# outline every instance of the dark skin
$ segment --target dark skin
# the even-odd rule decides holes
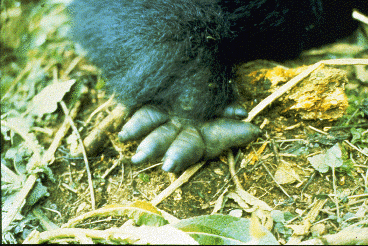
[[[260,132],[259,127],[238,120],[246,116],[245,110],[236,105],[237,96],[231,81],[234,64],[259,58],[279,61],[296,57],[303,50],[334,41],[352,33],[357,26],[350,16],[353,7],[366,12],[368,7],[363,1],[329,0],[259,0],[253,1],[227,0],[173,0],[109,1],[75,0],[68,8],[71,18],[72,38],[88,51],[88,57],[103,70],[108,89],[115,91],[123,104],[135,112],[119,134],[119,138],[123,141],[143,139],[132,159],[132,163],[141,163],[163,157],[163,170],[170,172],[179,172],[198,161],[215,157],[230,147],[244,146],[259,136]]]
[[[132,158],[132,163],[137,164],[156,159],[164,155],[163,160],[163,170],[170,172],[178,172],[185,169],[192,164],[202,159],[207,159],[215,157],[228,148],[235,146],[244,146],[258,136],[261,132],[259,128],[254,125],[237,120],[228,118],[221,118],[200,124],[191,122],[184,125],[180,119],[167,117],[168,115],[156,108],[151,106],[144,106],[136,112],[128,122],[124,126],[122,130],[119,134],[119,139],[122,141],[136,140],[148,134],[140,144],[137,149],[136,153]],[[238,109],[238,114],[244,114],[244,110]],[[233,106],[228,111],[234,111]]]

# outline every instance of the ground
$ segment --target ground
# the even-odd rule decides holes
[[[341,114],[332,119],[323,118],[332,114],[328,110],[314,118],[309,118],[298,111],[291,111],[290,93],[269,106],[252,120],[252,124],[262,125],[263,135],[247,147],[230,151],[237,158],[235,167],[242,189],[265,203],[274,210],[281,210],[288,222],[280,224],[273,216],[273,227],[267,227],[281,244],[296,236],[296,226],[301,224],[319,200],[325,202],[313,220],[311,229],[302,235],[304,240],[311,239],[316,235],[313,226],[324,225],[317,232],[321,235],[334,234],[355,223],[362,224],[367,228],[367,192],[368,148],[367,117],[368,79],[367,66],[334,66],[335,72],[346,77],[346,83],[335,82],[332,87],[343,88],[349,105],[348,109],[339,106]],[[100,110],[95,110],[110,99],[110,95],[104,91],[99,70],[75,52],[73,45],[63,34],[63,5],[56,4],[41,9],[37,3],[31,2],[20,7],[15,4],[2,9],[2,13],[7,13],[7,18],[2,18],[1,53],[5,55],[1,58],[2,90],[2,113],[1,162],[24,183],[28,175],[36,173],[30,170],[32,151],[27,150],[26,137],[28,133],[42,155],[51,148],[57,131],[62,128],[65,117],[61,105],[42,114],[35,105],[34,97],[55,80],[66,81],[77,78],[61,97],[69,109],[78,109],[72,118],[82,140],[86,138],[107,116],[111,115],[117,104],[113,100]],[[59,227],[79,215],[91,211],[92,207],[88,177],[83,156],[73,155],[74,147],[78,142],[71,129],[66,131],[57,146],[53,161],[49,161],[36,176],[47,192],[36,199],[36,204],[27,203],[22,210],[23,218],[16,217],[7,233],[3,235],[3,242],[22,242],[32,229],[45,230],[31,213],[37,204],[51,223]],[[89,166],[93,183],[96,208],[114,204],[125,205],[135,201],[151,201],[174,181],[176,177],[161,170],[160,165],[150,168],[155,162],[134,167],[129,161],[137,146],[137,142],[119,143],[117,133],[125,121],[121,115],[121,123],[106,134],[104,141],[97,143],[92,154],[88,153]],[[229,170],[230,153],[226,152],[219,157],[208,161],[185,183],[168,197],[157,204],[158,208],[180,219],[211,214],[220,198],[224,199],[216,213],[227,214],[241,209],[243,218],[250,218],[252,206],[246,207],[228,194],[237,190]],[[302,66],[309,65],[324,59],[344,57],[347,49],[348,57],[368,59],[368,54],[348,40],[305,53],[301,58],[280,64],[270,61],[258,61],[240,65],[235,80],[241,91],[243,84],[249,85],[248,79],[258,83],[253,94],[255,98],[244,97],[240,100],[249,110],[286,81],[272,87],[272,77],[267,74],[282,67],[282,75],[288,80],[303,70]],[[337,143],[342,155],[327,157],[340,161],[342,165],[323,173],[309,158],[328,152]],[[23,186],[9,182],[2,170],[2,205],[4,212],[11,206],[13,197]],[[83,228],[107,228],[121,226],[126,220],[112,216],[109,220],[78,225]],[[61,21],[53,21],[52,25],[41,25],[50,16]],[[247,159],[254,151],[258,156],[247,164]],[[340,127],[320,134],[327,127]],[[319,97],[326,98],[332,91],[327,91]],[[51,97],[56,98],[56,91],[50,90]],[[22,135],[20,129],[26,129],[27,134]],[[17,124],[11,125],[13,119],[19,120]],[[21,21],[28,17],[27,26]],[[284,181],[285,176],[294,176]],[[45,100],[44,105],[53,103]],[[26,35],[28,46],[24,45]],[[115,167],[106,173],[116,163]]]

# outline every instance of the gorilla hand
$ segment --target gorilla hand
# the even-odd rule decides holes
[[[220,118],[204,123],[197,122],[180,119],[175,117],[171,119],[168,115],[153,106],[144,106],[136,112],[132,117],[124,126],[122,130],[119,134],[120,141],[137,140],[148,134],[139,145],[136,153],[132,158],[132,163],[137,164],[157,159],[159,157],[163,156],[163,170],[169,172],[178,172],[184,170],[201,159],[209,159],[217,156],[230,147],[243,146],[256,138],[262,131],[255,125],[238,120],[226,118]],[[235,118],[244,117],[246,114],[244,109],[233,106],[229,106],[224,112],[224,116]]]

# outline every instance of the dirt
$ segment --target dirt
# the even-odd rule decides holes
[[[246,157],[254,149],[259,148],[260,144],[268,139],[273,140],[279,153],[298,153],[291,157],[282,157],[281,159],[292,164],[294,169],[299,173],[302,182],[294,182],[290,184],[282,185],[286,192],[282,192],[265,168],[266,165],[273,176],[279,164],[273,154],[273,148],[268,147],[262,154],[259,162],[240,171],[238,176],[244,189],[265,202],[271,207],[296,213],[295,210],[305,210],[318,195],[327,195],[333,193],[331,178],[331,172],[324,174],[317,173],[309,184],[308,180],[315,171],[307,160],[307,156],[323,151],[332,145],[320,144],[317,140],[326,137],[308,128],[309,125],[319,128],[334,126],[334,122],[315,120],[303,120],[298,117],[282,116],[282,104],[278,102],[254,120],[255,124],[259,125],[267,118],[269,122],[263,130],[266,134],[245,148],[232,150],[235,156],[240,150]],[[119,155],[110,142],[97,156],[89,156],[94,185],[97,209],[109,204],[125,204],[138,200],[151,200],[156,196],[172,182],[169,174],[163,171],[157,166],[144,172],[140,176],[135,174],[140,170],[147,168],[156,163],[149,163],[139,166],[134,166],[128,160],[121,163],[104,179],[100,178],[111,165],[119,159]],[[233,185],[228,168],[226,152],[218,158],[208,161],[187,183],[158,205],[159,208],[181,219],[188,218],[199,215],[210,214],[214,207],[214,203],[225,187],[232,189]],[[53,206],[61,213],[61,218],[50,212],[51,216],[58,225],[65,223],[70,219],[91,209],[91,204],[86,173],[83,160],[64,157],[59,152],[58,159],[51,167],[56,178],[56,183],[44,182],[49,189],[50,196],[46,200],[44,206]],[[364,194],[363,178],[353,169],[351,173],[337,173],[337,179],[340,183],[339,190],[349,189],[352,194]],[[137,143],[121,144],[117,139],[117,132],[110,135],[121,148],[127,150],[124,154],[128,157],[134,154]],[[364,158],[359,159],[355,150],[347,149],[358,165],[364,165]],[[240,206],[231,201],[223,208],[222,213],[226,213],[230,210]],[[73,187],[76,192],[66,189],[63,184]],[[278,140],[292,140],[299,139],[302,141],[278,142]],[[89,106],[93,108],[98,107],[99,101]],[[300,124],[299,126],[285,131],[286,128]],[[327,217],[328,213],[321,215]],[[86,113],[83,117],[89,117]]]

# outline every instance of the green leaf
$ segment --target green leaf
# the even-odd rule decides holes
[[[274,236],[257,221],[253,223],[253,220],[235,217],[227,215],[204,215],[206,216],[201,216],[183,220],[178,223],[171,225],[187,233],[195,239],[199,244],[216,244],[220,245],[252,243],[253,244],[278,244],[278,242]]]
[[[362,129],[351,128],[351,130],[350,131],[353,137],[352,138],[351,143],[354,144],[362,138]]]
[[[141,201],[137,201],[129,206],[113,205],[109,205],[102,208],[81,215],[71,220],[66,224],[62,227],[73,227],[76,225],[89,218],[101,217],[112,216],[119,216],[123,217],[126,216],[130,219],[134,220],[135,224],[138,226],[144,225],[151,226],[162,226],[169,223],[161,214],[157,209],[148,202]]]
[[[57,103],[61,101],[65,94],[69,91],[71,87],[75,82],[75,80],[70,80],[62,83],[55,83],[51,84],[46,87],[38,94],[33,98],[29,110],[33,115],[38,115],[36,116],[41,117],[45,114],[54,112],[57,108]]]
[[[356,144],[357,142],[364,143],[368,143],[368,134],[366,129],[360,128],[352,128],[350,131],[353,137],[351,141],[352,144]]]
[[[308,160],[315,169],[322,173],[326,173],[329,169],[329,167],[339,167],[343,165],[342,154],[341,150],[337,142],[335,145],[326,151],[326,153],[317,155],[312,157],[309,157]]]
[[[271,212],[271,216],[274,221],[277,222],[283,223],[285,222],[284,213],[283,211],[277,210],[272,210]]]
[[[28,196],[27,201],[26,199],[26,204],[30,206],[32,206],[43,197],[45,196],[49,196],[49,194],[47,191],[47,187],[46,187],[40,182],[36,182],[36,184],[29,195]]]
[[[139,173],[138,176],[143,182],[148,183],[150,180],[150,176],[148,174],[144,173]]]
[[[160,227],[152,227],[144,225],[140,227],[133,227],[127,228],[135,237],[140,239],[134,243],[142,245],[144,244],[155,245],[159,244],[160,245],[168,244],[173,245],[183,244],[188,245],[193,245],[198,244],[191,236],[184,232],[178,229],[171,226],[172,225],[167,225]]]

